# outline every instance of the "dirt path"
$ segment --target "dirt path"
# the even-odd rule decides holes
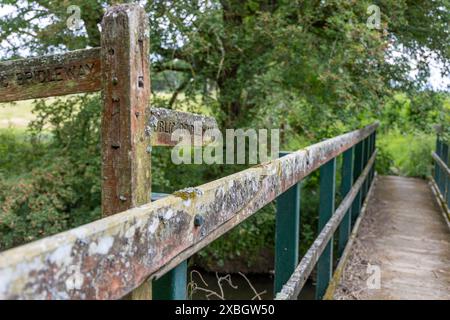
[[[334,299],[450,299],[450,231],[431,190],[426,181],[419,179],[389,176],[379,177],[375,187],[373,196],[370,200],[366,214],[361,222],[360,227],[339,284],[334,294]],[[369,286],[376,287],[375,274],[378,265],[381,277],[380,288],[368,288],[367,281],[370,277],[373,281],[369,281]],[[368,264],[376,267],[368,270]]]

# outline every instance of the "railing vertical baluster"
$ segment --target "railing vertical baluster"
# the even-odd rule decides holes
[[[299,182],[280,195],[276,201],[276,218],[275,241],[275,266],[274,289],[274,293],[279,292],[290,277],[298,264],[299,244],[300,220],[300,197],[301,183]],[[289,152],[280,152],[280,157],[287,155]]]
[[[155,300],[183,300],[187,299],[187,259],[176,267],[171,270],[160,278],[160,279],[153,281],[152,286],[153,292],[151,297]]]
[[[363,165],[363,145],[362,141],[358,143],[357,143],[355,147],[354,162],[354,178],[353,182],[355,182],[359,177],[362,171]],[[359,214],[361,207],[361,190],[360,190],[355,198],[355,199],[352,205],[351,215],[352,225],[354,224]]]
[[[320,169],[320,199],[319,218],[318,231],[319,233],[334,213],[335,203],[336,157],[325,164]],[[325,293],[332,275],[333,259],[333,238],[331,238],[318,261],[317,268],[316,299],[322,299]]]
[[[365,155],[363,169],[365,168],[370,158],[371,152],[371,135],[370,135],[364,139],[365,143],[365,148],[364,157]],[[363,188],[364,195],[363,199],[365,200],[367,195],[370,184],[370,179],[368,175],[364,183],[364,190]]]
[[[369,154],[368,158],[370,159],[373,154],[374,150],[374,141],[375,137],[373,132],[369,137],[369,142],[370,140],[369,147]],[[372,166],[368,175],[368,190],[369,190],[373,180],[373,168]]]
[[[375,130],[372,135],[373,135],[372,153],[371,156],[376,150],[376,139],[377,133]],[[376,158],[375,161],[372,167],[371,172],[371,181],[373,181],[375,175],[375,171],[376,167],[375,168]]]
[[[448,178],[446,173],[442,171],[441,178],[441,193],[444,199],[446,199],[446,195],[447,183]],[[449,153],[448,145],[443,142],[441,142],[441,157],[442,161],[446,164],[448,163],[448,159]]]
[[[374,133],[370,134],[368,140],[369,138],[369,153],[368,158],[369,160],[373,153],[373,142],[374,136],[373,138],[373,134]],[[370,186],[372,183],[372,169],[370,169],[370,171],[368,175],[367,176],[367,192],[369,192]]]
[[[362,157],[362,168],[361,173],[366,164],[366,156],[368,148],[367,142],[367,138],[366,138],[362,140],[363,149],[362,147],[363,152]],[[365,198],[365,194],[367,179],[366,179],[363,184],[361,188],[361,203],[363,203]]]
[[[364,139],[360,142],[362,143],[362,148],[361,165],[360,174],[361,174],[366,164],[366,158],[367,148],[366,139]],[[361,189],[361,198],[360,196],[361,206],[364,201],[365,195],[365,181],[362,186]]]
[[[152,298],[156,300],[183,300],[187,299],[187,260],[181,263],[177,266],[168,272],[159,279],[152,282]],[[154,201],[164,198],[170,194],[164,193],[151,193],[151,200]]]
[[[354,146],[344,152],[343,157],[342,171],[342,175],[341,190],[342,198],[344,198],[350,190],[353,184]],[[347,212],[342,221],[339,227],[339,231],[338,254],[340,258],[344,250],[351,232],[351,207]]]
[[[367,160],[367,156],[369,149],[369,143],[368,145],[369,140],[367,139],[370,137],[368,137],[363,140],[363,164],[362,169],[364,170],[365,166],[366,168]],[[365,197],[366,199],[367,181],[367,177],[361,188],[361,202],[364,202]]]
[[[446,175],[446,193],[447,194],[443,195],[444,199],[444,201],[446,201],[448,209],[449,207],[450,209],[450,177]],[[442,160],[448,165],[446,166],[450,167],[450,153],[449,148],[450,150],[450,145],[447,143],[442,142],[444,143],[447,149],[447,158]]]
[[[370,141],[371,141],[370,145],[370,149],[369,160],[373,154],[374,150],[375,138],[375,136],[373,132],[370,136]],[[369,176],[369,189],[373,180],[373,176],[372,171],[373,173],[373,168],[372,166]]]
[[[446,198],[447,206],[450,210],[450,177],[447,176],[447,193]],[[450,166],[450,153],[447,158],[447,162],[446,163],[449,168]],[[447,143],[447,148],[450,148],[450,145],[448,144]]]
[[[436,161],[435,163],[434,174],[434,179],[439,189],[440,187],[440,167]],[[441,142],[439,138],[439,135],[437,135],[436,144],[436,153],[440,158],[441,154]]]
[[[372,155],[376,150],[377,133],[376,129],[373,133],[373,142]],[[372,167],[371,174],[371,179],[373,180],[375,176],[376,164],[376,158]]]

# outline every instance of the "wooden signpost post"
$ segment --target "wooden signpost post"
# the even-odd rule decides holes
[[[145,130],[149,116],[147,107],[150,99],[150,82],[148,57],[149,45],[148,24],[144,10],[134,5],[127,4],[111,7],[105,14],[102,24],[102,45],[101,49],[103,92],[102,135],[102,213],[106,216],[149,202],[151,185],[150,173],[150,155],[146,150],[149,143]]]
[[[126,4],[109,8],[102,20],[102,31],[101,52],[103,91],[102,136],[102,216],[108,216],[150,202],[151,198],[151,155],[146,151],[149,137],[145,133],[145,129],[149,116],[147,108],[150,99],[149,52],[149,34],[147,18],[143,9],[134,5]],[[138,280],[144,284],[132,293],[132,299],[151,299],[151,284],[144,279]]]

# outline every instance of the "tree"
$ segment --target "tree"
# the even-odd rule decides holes
[[[428,60],[432,55],[442,61],[444,74],[449,72],[450,53],[448,49],[449,37],[450,4],[448,0],[431,1],[397,0],[377,1],[381,14],[381,30],[367,28],[366,22],[368,18],[367,9],[374,1],[334,0],[322,1],[250,0],[154,0],[147,2],[145,6],[150,18],[153,74],[168,70],[181,72],[183,80],[166,104],[171,108],[181,90],[193,99],[201,91],[205,100],[213,106],[215,114],[225,126],[245,125],[259,115],[263,106],[280,109],[281,113],[289,113],[293,101],[304,100],[327,115],[328,123],[335,123],[335,119],[355,119],[350,115],[363,108],[376,110],[390,89],[422,86],[429,73]],[[0,26],[2,42],[9,43],[6,58],[24,51],[34,54],[99,45],[100,34],[98,28],[105,7],[115,1],[84,0],[70,1],[70,5],[79,5],[84,26],[83,31],[73,32],[67,28],[66,21],[69,15],[66,1],[33,0],[16,3],[16,11],[3,19]],[[417,78],[410,79],[411,65],[409,58],[417,60]],[[14,4],[12,0],[1,0],[0,4]],[[213,91],[203,89],[212,85],[217,89]],[[280,101],[284,103],[273,106],[274,101]],[[23,41],[11,41],[18,36]],[[395,53],[400,48],[405,54]]]

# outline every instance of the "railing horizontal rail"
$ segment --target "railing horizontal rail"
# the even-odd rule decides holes
[[[434,152],[432,152],[432,156],[433,158],[436,162],[447,175],[448,176],[450,177],[450,169],[442,159]]]
[[[148,277],[155,278],[165,273],[253,214],[310,173],[367,137],[378,128],[378,122],[361,129],[321,142],[279,158],[195,188],[184,189],[162,199],[26,245],[0,253],[0,299],[107,299],[120,298],[138,286]]]
[[[276,300],[285,300],[296,299],[321,255],[349,209],[352,205],[357,195],[369,174],[374,164],[377,152],[375,150],[364,170],[343,200],[330,219],[326,224],[316,239],[306,253],[293,273],[288,281],[283,287],[281,291],[276,296]]]
[[[0,102],[8,102],[21,100],[41,98],[86,92],[94,92],[102,89],[101,76],[100,48],[93,48],[68,52],[68,53],[0,62]]]

